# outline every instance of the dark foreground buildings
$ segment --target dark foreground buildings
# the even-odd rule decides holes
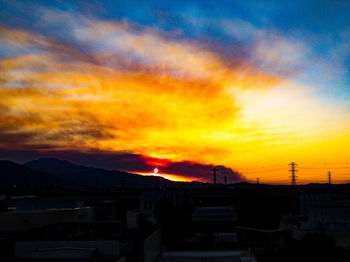
[[[346,186],[325,187],[295,186],[271,186],[243,184],[213,186],[142,189],[104,189],[82,188],[78,189],[56,188],[20,188],[4,189],[0,197],[0,261],[113,261],[128,262],[233,261],[350,261],[350,189]]]

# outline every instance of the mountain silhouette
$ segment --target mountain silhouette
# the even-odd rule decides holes
[[[52,158],[40,158],[40,159],[28,162],[23,165],[37,171],[49,174],[59,178],[73,186],[109,188],[121,187],[132,188],[151,188],[158,185],[160,186],[166,184],[173,184],[174,182],[161,177],[149,176],[144,176],[120,171],[114,170],[105,170],[105,169],[76,165],[68,161]]]
[[[62,180],[52,175],[29,168],[23,165],[18,164],[13,162],[4,160],[0,160],[0,187],[11,187],[16,186],[21,187],[26,186],[49,185],[56,185],[57,183],[61,184],[64,183]]]

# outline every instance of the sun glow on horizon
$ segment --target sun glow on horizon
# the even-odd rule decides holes
[[[347,164],[350,153],[350,122],[349,93],[347,89],[340,94],[341,85],[335,87],[325,80],[313,81],[316,70],[320,79],[323,73],[341,75],[341,70],[324,60],[310,56],[310,44],[303,38],[288,37],[277,30],[268,30],[247,21],[233,19],[213,20],[212,26],[224,31],[229,49],[213,45],[220,42],[188,37],[181,29],[172,31],[124,19],[109,19],[51,8],[40,8],[40,14],[30,26],[47,25],[39,27],[0,25],[0,56],[5,49],[6,54],[0,58],[0,149],[27,150],[42,153],[54,151],[105,152],[127,152],[144,158],[148,167],[143,167],[137,170],[151,170],[141,175],[159,176],[175,181],[194,181],[202,178],[184,168],[184,175],[165,174],[161,172],[173,172],[176,163],[185,162],[189,166],[203,165],[208,166],[221,165],[241,173],[247,181],[254,181],[258,175],[261,181],[272,183],[288,183],[288,162],[306,163],[331,162],[336,166]],[[322,173],[306,172],[298,178],[301,183],[311,181],[316,182],[325,181]],[[284,170],[268,172],[246,171],[247,167],[252,168],[278,165]],[[345,172],[334,177],[334,183],[347,181]],[[198,19],[198,28],[205,29],[209,20]],[[203,172],[206,181],[211,181],[210,176]],[[311,67],[315,72],[307,77]]]
[[[149,173],[133,172],[133,173],[145,176],[153,176],[160,177],[176,182],[189,182],[198,181],[198,178],[187,177],[179,175],[172,174],[158,173]]]

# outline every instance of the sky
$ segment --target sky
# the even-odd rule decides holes
[[[229,183],[242,181],[278,184],[290,183],[289,162],[296,162],[298,171],[297,184],[328,182],[327,172],[332,171],[332,183],[350,183],[350,1],[208,1],[155,1],[14,1],[0,0],[0,158],[16,161],[21,163],[41,157],[55,157],[79,164],[126,171],[147,175],[158,167],[160,175],[174,180],[210,182],[213,167],[218,168],[218,182],[223,182],[225,175]]]

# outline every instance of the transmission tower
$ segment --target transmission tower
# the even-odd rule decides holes
[[[216,179],[217,173],[216,175],[217,168],[214,167],[213,170],[213,183],[216,184]]]
[[[256,184],[257,184],[261,183],[259,182],[259,178],[256,178]]]
[[[297,171],[296,166],[298,165],[294,162],[292,162],[289,164],[291,167],[292,168],[288,171],[291,172],[291,177],[290,175],[291,180],[291,184],[294,185],[296,185],[296,180],[297,176],[296,175]]]
[[[328,182],[330,186],[331,184],[331,173],[332,172],[328,171]]]

